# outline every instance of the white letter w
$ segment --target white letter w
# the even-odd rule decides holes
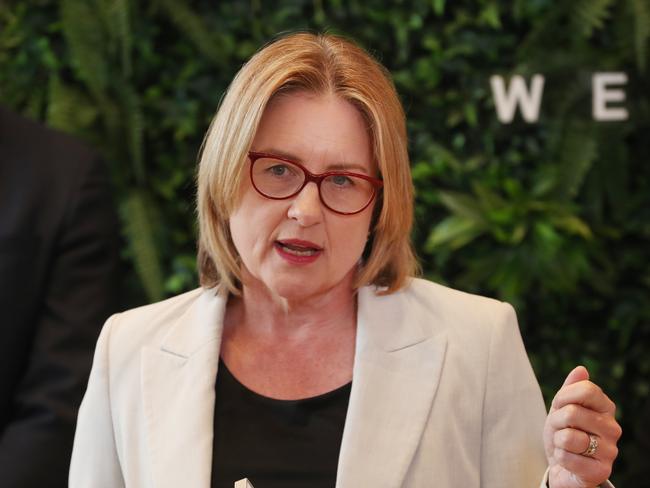
[[[537,74],[533,76],[532,85],[532,92],[529,93],[523,77],[519,75],[514,75],[511,80],[508,88],[506,92],[504,80],[502,76],[496,75],[491,76],[490,83],[499,121],[505,124],[512,122],[517,105],[521,106],[522,115],[525,121],[529,123],[536,122],[538,119],[544,84],[544,76]]]

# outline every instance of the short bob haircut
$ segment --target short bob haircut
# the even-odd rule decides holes
[[[203,142],[198,172],[197,204],[199,229],[198,263],[201,286],[210,288],[220,285],[220,290],[238,294],[241,290],[241,262],[230,235],[229,217],[238,204],[241,179],[246,176],[248,153],[264,111],[273,97],[297,91],[315,94],[334,94],[354,105],[367,122],[375,162],[385,185],[375,204],[370,237],[357,273],[355,288],[370,284],[381,288],[380,293],[390,293],[404,286],[407,279],[418,271],[417,263],[410,241],[413,213],[413,190],[407,148],[407,139],[404,112],[389,74],[385,68],[361,48],[349,40],[330,34],[314,34],[301,32],[284,36],[270,43],[254,55],[235,76],[210,126]]]

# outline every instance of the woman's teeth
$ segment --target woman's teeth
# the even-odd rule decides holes
[[[317,250],[312,248],[307,248],[291,246],[289,245],[280,243],[280,245],[284,251],[297,256],[311,256],[316,254]]]

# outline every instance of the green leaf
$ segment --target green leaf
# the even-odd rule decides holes
[[[108,56],[105,50],[107,39],[103,24],[98,14],[95,2],[86,0],[62,0],[60,6],[63,32],[70,50],[76,70],[82,80],[86,82],[92,94],[98,98],[104,98],[107,89],[110,69],[108,63]]]
[[[143,136],[144,128],[143,116],[141,112],[139,98],[131,86],[127,84],[119,84],[115,86],[119,93],[122,104],[123,122],[123,129],[126,133],[126,145],[130,162],[131,162],[136,181],[138,185],[144,185],[146,178]]]
[[[426,244],[426,249],[431,252],[440,247],[446,246],[452,249],[457,249],[466,245],[484,232],[485,228],[475,221],[456,216],[451,216],[446,218],[437,225],[430,234]]]
[[[561,241],[561,237],[548,222],[538,221],[533,225],[534,232],[537,239],[541,246],[538,248],[540,252],[548,254],[544,257],[548,257],[554,253]]]
[[[221,37],[215,32],[207,28],[203,18],[191,9],[187,4],[173,0],[155,0],[180,31],[189,39],[206,59],[218,65],[226,64],[228,58],[228,54],[233,48],[226,37]]]
[[[132,39],[130,21],[130,15],[129,0],[110,0],[113,22],[115,26],[114,32],[114,36],[119,44],[121,59],[121,70],[124,78],[129,79],[132,74]]]
[[[650,40],[650,6],[647,0],[632,0],[634,24],[634,45],[636,57],[636,63],[640,73],[645,74],[647,65],[648,49],[648,43]]]
[[[549,221],[552,225],[571,234],[578,235],[586,239],[591,239],[593,235],[591,230],[586,222],[574,215],[563,215],[563,216],[550,217]]]
[[[590,38],[594,30],[600,29],[604,26],[604,22],[610,17],[610,9],[616,0],[574,0],[573,7],[574,17],[573,15],[574,28],[586,38]]]
[[[87,96],[78,90],[65,84],[57,77],[55,75],[50,79],[48,96],[49,100],[47,107],[47,124],[50,126],[72,134],[79,134],[90,128],[98,116],[98,111],[96,107]]]
[[[150,301],[160,301],[164,296],[164,278],[161,266],[161,260],[158,249],[156,235],[157,221],[152,200],[143,190],[133,189],[122,204],[121,215],[124,225],[124,229],[129,247],[131,251],[135,268]]]
[[[499,7],[497,3],[490,3],[481,11],[480,15],[480,19],[486,24],[490,27],[497,29],[501,28],[501,23],[499,11]]]
[[[432,5],[434,13],[438,16],[442,16],[444,14],[445,6],[445,0],[432,0]]]
[[[559,199],[574,199],[578,194],[586,176],[592,167],[598,155],[598,148],[595,133],[593,127],[575,123],[567,125],[561,144],[558,151],[559,155],[555,194]]]
[[[477,196],[483,211],[489,211],[503,208],[506,204],[505,200],[486,185],[476,180],[472,182],[472,190]]]
[[[485,218],[484,213],[478,201],[473,197],[469,195],[454,192],[444,191],[439,192],[440,200],[447,208],[455,214],[478,223],[485,223]]]

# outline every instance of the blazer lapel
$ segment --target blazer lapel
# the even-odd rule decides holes
[[[180,486],[209,487],[211,478],[214,404],[215,399],[214,390],[218,364],[222,327],[226,298],[218,295],[214,290],[205,290],[191,306],[177,319],[160,347],[145,347],[142,352],[141,375],[144,413],[149,453],[151,458],[153,483],[156,488],[175,488]]]
[[[413,299],[402,293],[381,297],[375,295],[373,289],[366,287],[359,290],[358,326],[352,387],[339,459],[336,488],[346,488],[366,486],[395,488],[401,486],[417,448],[437,389],[447,343],[445,334],[441,332],[431,334],[431,324],[424,325],[418,313],[422,305],[408,302]]]

